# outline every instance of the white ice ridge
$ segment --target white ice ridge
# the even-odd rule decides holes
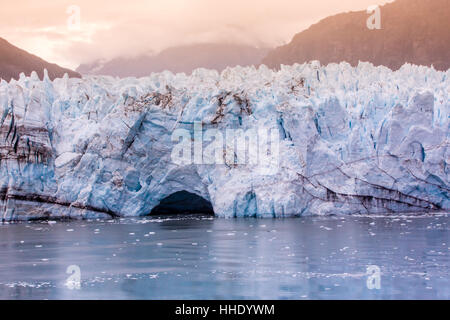
[[[277,72],[264,67],[229,68],[222,72],[200,69],[189,75],[164,72],[141,78],[88,77],[80,79],[39,80],[36,74],[0,84],[1,130],[0,172],[2,217],[6,220],[60,217],[134,216],[146,215],[165,198],[181,190],[196,194],[210,202],[217,216],[232,217],[278,217],[299,215],[356,214],[445,211],[450,210],[449,191],[449,101],[450,71],[440,72],[432,68],[406,65],[396,72],[366,63],[353,67],[346,63],[321,66],[316,62],[308,64],[284,66]],[[278,171],[270,176],[251,164],[175,164],[171,156],[174,144],[171,133],[180,128],[192,131],[195,121],[201,121],[204,129],[213,128],[218,130],[264,128],[277,130],[280,138]]]

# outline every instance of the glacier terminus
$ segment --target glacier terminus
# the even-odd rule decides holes
[[[0,135],[0,215],[4,221],[67,218],[103,218],[147,215],[165,199],[180,192],[198,195],[210,204],[217,217],[283,217],[307,215],[352,214],[388,214],[392,213],[446,211],[450,209],[449,163],[450,71],[442,72],[432,68],[406,64],[396,72],[364,62],[355,67],[345,63],[322,66],[316,62],[281,67],[277,72],[264,66],[229,68],[221,72],[197,68],[192,74],[155,73],[143,78],[122,78],[87,76],[82,79],[62,78],[51,81],[46,75],[42,81],[35,75],[0,83],[1,128]],[[276,168],[269,173],[259,163],[232,161],[237,156],[224,145],[223,162],[173,161],[173,151],[182,140],[174,141],[173,133],[181,130],[190,134],[183,142],[190,146],[194,144],[196,122],[201,124],[200,134],[212,130],[224,134],[229,130],[264,130],[276,133]],[[210,139],[201,146],[208,151],[208,143],[218,143]],[[255,142],[250,138],[247,143],[250,149]]]

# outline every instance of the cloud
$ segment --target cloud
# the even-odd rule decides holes
[[[119,56],[133,56],[151,52],[157,52],[171,46],[200,42],[229,42],[246,43],[258,46],[275,46],[288,42],[294,34],[306,28],[311,24],[329,15],[350,10],[362,10],[375,3],[382,4],[391,1],[375,0],[248,0],[131,0],[126,1],[92,0],[22,0],[3,4],[0,13],[0,35],[15,44],[50,61],[74,68],[79,64],[101,58],[110,59]],[[75,3],[80,9],[80,30],[69,30],[67,24],[70,16],[67,12],[67,8]]]

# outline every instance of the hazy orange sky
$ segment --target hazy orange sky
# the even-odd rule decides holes
[[[276,46],[290,41],[293,36],[321,19],[333,14],[349,11],[364,10],[370,5],[383,4],[393,0],[225,0],[129,0],[123,1],[103,0],[0,0],[0,36],[20,47],[49,61],[75,69],[79,64],[100,58],[107,59],[125,55],[130,56],[151,52],[157,52],[165,48],[176,45],[203,42],[235,42],[246,43],[258,46]],[[80,30],[75,30],[68,27],[69,18],[74,16],[67,12],[71,4],[80,7]]]

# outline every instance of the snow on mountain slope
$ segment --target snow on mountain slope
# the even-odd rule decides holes
[[[281,67],[281,71],[275,72],[265,67],[229,68],[221,72],[199,69],[190,76],[165,72],[138,79],[134,78],[88,77],[84,79],[57,79],[52,82],[47,77],[41,82],[35,74],[10,83],[0,82],[1,129],[0,172],[2,216],[6,220],[58,217],[94,217],[147,215],[162,200],[179,191],[194,193],[211,202],[216,216],[238,216],[279,217],[292,215],[421,212],[450,209],[449,192],[449,151],[450,71],[440,72],[431,68],[406,65],[396,72],[366,63],[353,67],[345,63],[322,66],[317,63]],[[203,130],[214,129],[216,133],[232,129],[271,129],[279,133],[277,171],[268,173],[252,163],[177,164],[173,157],[173,151],[177,143],[172,136],[179,128],[194,134],[194,123],[201,122]]]

